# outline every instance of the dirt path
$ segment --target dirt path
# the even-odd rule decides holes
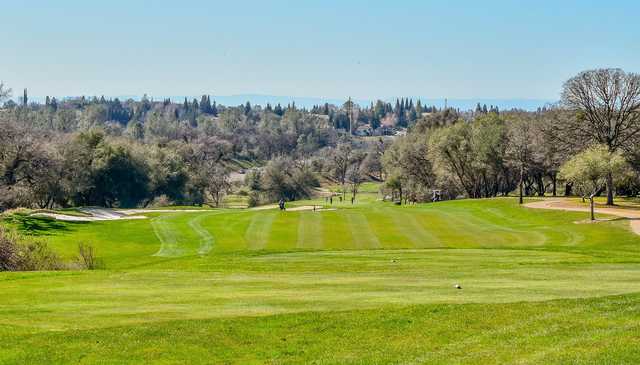
[[[543,200],[525,204],[524,206],[528,208],[560,210],[568,211],[585,212],[587,213],[591,210],[587,207],[576,206],[573,202],[563,200]],[[629,219],[631,230],[640,236],[640,211],[621,208],[594,208],[595,213],[617,216]]]

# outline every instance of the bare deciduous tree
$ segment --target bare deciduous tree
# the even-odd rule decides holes
[[[333,151],[332,158],[332,164],[334,175],[340,184],[342,188],[342,195],[344,199],[346,191],[345,183],[346,183],[348,169],[351,163],[352,156],[353,152],[352,146],[347,143],[342,143]]]
[[[7,99],[11,96],[12,89],[6,87],[3,82],[0,82],[0,104],[1,104]]]
[[[364,160],[366,155],[363,153],[358,153],[351,159],[351,163],[347,171],[346,178],[351,188],[352,196],[352,204],[355,200],[360,186],[365,180],[365,175],[363,165]]]
[[[599,144],[606,145],[610,152],[630,149],[640,136],[640,75],[633,73],[626,73],[620,69],[598,69],[583,72],[564,83],[562,95],[563,104],[575,112],[576,117],[563,126],[567,142],[580,145]],[[607,176],[607,204],[613,204],[613,176]]]
[[[231,187],[229,179],[229,172],[222,166],[216,163],[210,163],[206,172],[206,177],[207,191],[211,194],[215,207],[219,207],[221,201],[225,194]]]

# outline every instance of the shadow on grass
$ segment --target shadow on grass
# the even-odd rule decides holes
[[[62,222],[50,217],[44,217],[40,216],[36,217],[23,214],[14,214],[5,218],[4,221],[15,227],[20,233],[31,236],[48,236],[73,231],[74,225],[81,224],[86,224],[86,222]]]

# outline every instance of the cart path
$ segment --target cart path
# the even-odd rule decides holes
[[[640,236],[640,210],[636,210],[620,208],[602,208],[598,207],[594,209],[595,213],[611,215],[629,219],[631,230]],[[562,200],[542,200],[525,204],[524,206],[528,208],[559,210],[581,212],[588,212],[591,210],[587,207],[581,207],[569,202]]]

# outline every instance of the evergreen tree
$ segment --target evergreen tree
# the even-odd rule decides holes
[[[373,113],[376,119],[379,121],[385,117],[387,112],[386,109],[386,105],[380,100],[378,100],[375,105],[374,108]]]
[[[378,115],[374,112],[370,120],[370,124],[372,129],[374,129],[374,130],[379,128],[381,123],[380,124],[380,119]]]
[[[23,105],[24,106],[26,107],[28,103],[28,98],[27,91],[26,87],[23,92],[23,97],[22,101]]]
[[[211,106],[209,97],[207,95],[203,95],[201,98],[200,107],[200,112],[203,114],[210,114],[211,112]]]
[[[212,105],[211,114],[215,116],[218,116],[218,110],[217,105],[215,101],[215,99]]]
[[[417,120],[418,116],[415,108],[411,107],[408,112],[408,121],[411,123],[415,122]]]

